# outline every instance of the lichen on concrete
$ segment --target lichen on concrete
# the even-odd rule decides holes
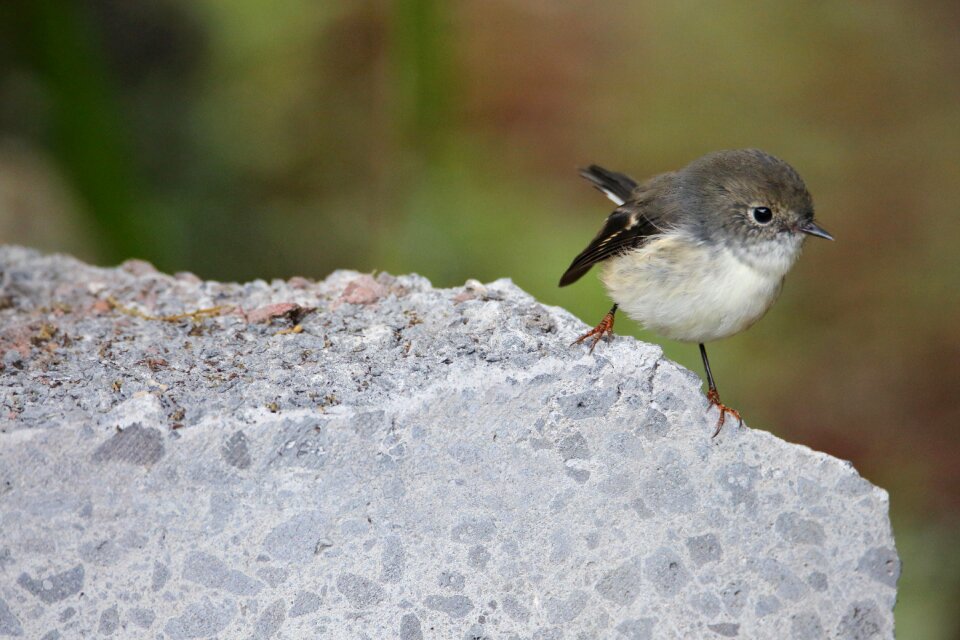
[[[424,278],[337,272],[326,279],[229,284],[203,281],[190,274],[163,275],[141,261],[101,270],[68,258],[6,246],[0,254],[0,637],[227,638],[554,638],[891,638],[899,564],[889,523],[887,494],[860,477],[850,464],[747,427],[727,426],[716,439],[698,377],[664,358],[658,347],[620,336],[592,353],[568,346],[585,326],[563,309],[542,305],[507,280],[436,290]]]

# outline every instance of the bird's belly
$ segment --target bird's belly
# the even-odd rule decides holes
[[[782,276],[759,271],[745,264],[725,249],[709,249],[678,238],[658,238],[632,252],[607,260],[602,279],[612,298],[626,314],[650,330],[671,339],[692,342],[708,342],[733,335],[747,328],[759,319],[776,299],[782,284]]]

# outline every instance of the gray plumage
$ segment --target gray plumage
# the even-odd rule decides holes
[[[616,197],[623,202],[608,217],[603,227],[593,240],[573,261],[560,280],[560,286],[571,284],[584,275],[593,265],[641,246],[652,237],[671,229],[682,228],[698,240],[718,239],[734,251],[743,254],[743,244],[754,245],[776,238],[779,233],[795,231],[813,221],[813,203],[801,177],[788,163],[757,149],[719,151],[703,156],[679,171],[661,174],[639,184],[627,176],[593,165],[581,171],[582,175],[612,199]],[[775,218],[770,224],[759,225],[749,219],[750,206],[765,205],[774,210]]]

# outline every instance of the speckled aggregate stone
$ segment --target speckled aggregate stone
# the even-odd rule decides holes
[[[423,278],[336,272],[327,279],[226,284],[160,274],[142,261],[102,270],[65,258],[7,246],[0,259],[0,638],[360,638],[442,639],[891,638],[899,564],[889,524],[887,494],[861,478],[850,464],[735,423],[711,440],[716,413],[707,414],[699,377],[664,359],[658,347],[620,336],[594,352],[567,346],[586,327],[563,309],[543,306],[507,280],[437,291]],[[215,312],[177,319],[158,319],[213,307]]]

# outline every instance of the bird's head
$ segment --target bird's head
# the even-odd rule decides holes
[[[728,249],[743,261],[760,270],[785,274],[798,257],[804,240],[809,235],[833,240],[832,236],[814,221],[813,201],[800,175],[787,163],[759,149],[721,151],[709,154],[695,161],[676,174],[679,200],[678,204],[700,241]]]

